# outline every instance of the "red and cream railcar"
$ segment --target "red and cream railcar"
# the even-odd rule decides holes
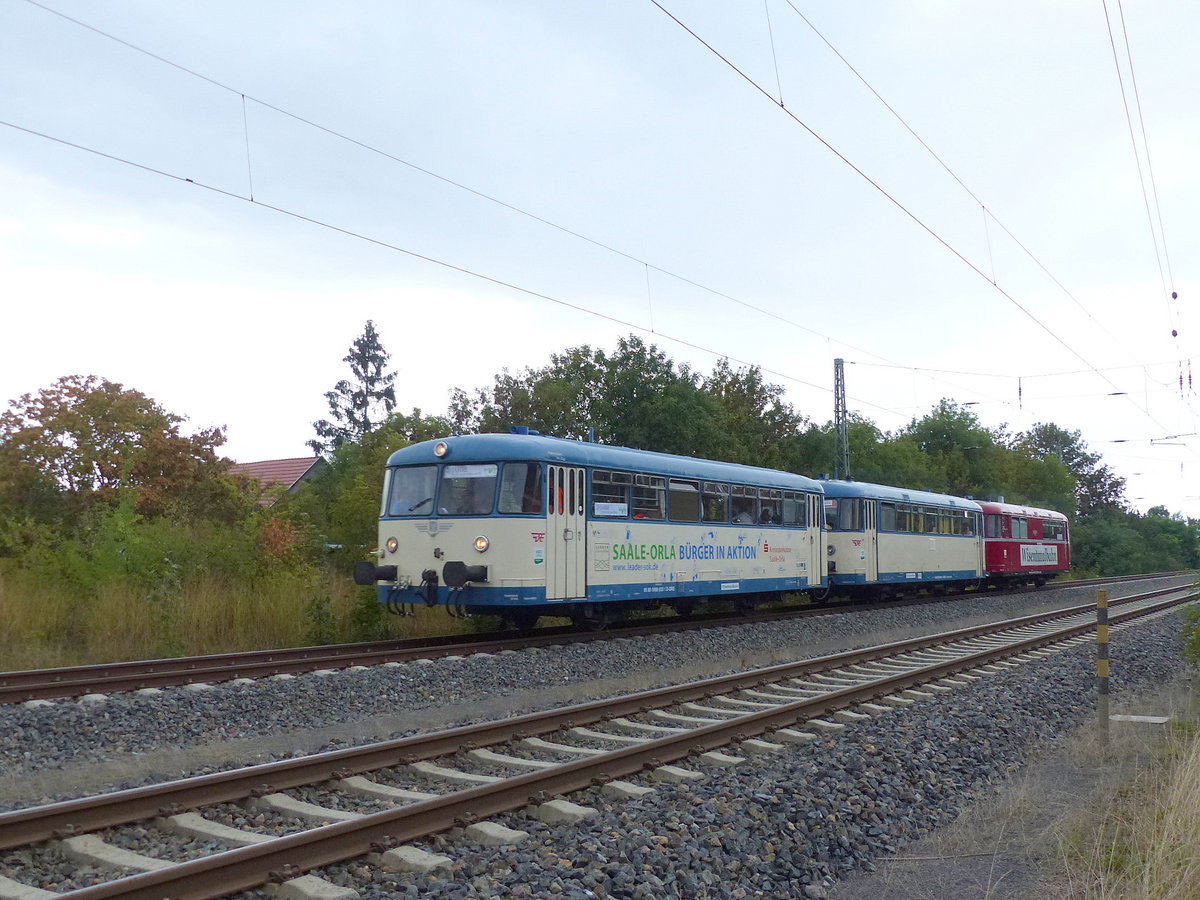
[[[1013,504],[980,500],[984,522],[984,567],[988,584],[1000,586],[1033,582],[1039,586],[1058,574],[1067,572],[1071,568],[1068,518],[1059,512]]]

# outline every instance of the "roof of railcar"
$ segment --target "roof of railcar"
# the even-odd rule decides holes
[[[828,497],[850,497],[876,499],[899,502],[940,506],[979,512],[981,508],[977,502],[969,499],[925,491],[860,482],[836,480],[826,480],[821,482]]]
[[[1003,514],[1051,519],[1066,521],[1068,516],[1056,511],[1015,504],[994,501],[980,500],[979,502],[985,514]]]
[[[465,462],[485,462],[509,460],[539,461],[625,470],[660,475],[767,486],[821,493],[823,483],[802,475],[770,469],[538,435],[510,434],[479,434],[454,436],[415,444],[395,451],[388,459],[388,466]],[[449,450],[442,458],[434,455],[434,447],[444,440]]]

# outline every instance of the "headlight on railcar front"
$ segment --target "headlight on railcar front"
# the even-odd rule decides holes
[[[836,551],[835,545],[829,544],[827,547],[827,556],[834,556]]]
[[[398,540],[394,537],[389,537],[385,543],[386,548],[389,553],[395,553],[398,548]]]
[[[474,539],[474,546],[477,551],[481,553],[486,552],[490,546],[490,539],[482,534]]]

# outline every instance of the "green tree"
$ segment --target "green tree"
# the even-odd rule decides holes
[[[993,489],[998,479],[995,472],[996,456],[996,441],[994,435],[981,424],[973,412],[948,399],[942,399],[930,413],[901,430],[898,436],[910,438],[929,457],[935,480],[928,489],[966,496],[976,496]]]
[[[1100,456],[1089,451],[1078,430],[1068,431],[1052,424],[1039,423],[1016,437],[1015,446],[1027,455],[1043,460],[1053,457],[1064,465],[1076,481],[1075,501],[1077,511],[1084,515],[1105,510],[1121,510],[1125,508],[1124,490],[1125,480],[1116,475],[1108,466],[1102,464]]]
[[[721,414],[720,426],[729,439],[727,456],[719,457],[760,466],[784,468],[789,462],[789,443],[806,431],[810,422],[783,399],[785,391],[782,386],[765,381],[759,368],[755,366],[734,370],[726,358],[719,359],[711,374],[702,380],[702,388],[719,402]]]
[[[312,423],[318,437],[307,443],[318,455],[327,456],[343,444],[355,441],[378,426],[396,406],[394,386],[395,373],[384,372],[390,355],[384,350],[372,320],[368,320],[361,336],[355,339],[343,361],[349,364],[353,378],[340,380],[333,390],[325,394],[333,421],[323,419]]]
[[[703,390],[699,378],[686,367],[677,367],[664,352],[634,336],[622,337],[612,353],[585,345],[552,355],[549,365],[515,375],[504,369],[489,388],[476,390],[473,396],[458,388],[451,396],[451,424],[455,433],[507,431],[514,426],[529,426],[547,435],[584,440],[589,434],[602,443],[715,458],[728,458],[731,441],[721,425],[722,413],[717,399]]]
[[[388,457],[396,450],[414,443],[445,436],[450,433],[450,423],[445,417],[424,416],[418,408],[410,414],[393,413],[384,423],[355,442],[345,442],[331,453],[328,465],[310,482],[305,483],[297,494],[282,496],[274,508],[304,531],[313,533],[316,543],[336,547],[335,558],[339,563],[352,563],[362,558],[363,549],[375,546],[377,539],[376,531],[384,473]]]
[[[184,418],[167,411],[141,392],[95,376],[66,376],[40,391],[10,402],[10,408],[0,416],[0,509],[42,520],[77,517],[96,504],[115,504],[122,495],[129,494],[133,510],[140,516],[219,517],[230,520],[245,512],[245,499],[225,476],[230,462],[217,456],[216,449],[225,442],[222,428],[202,429],[190,436],[180,433]]]

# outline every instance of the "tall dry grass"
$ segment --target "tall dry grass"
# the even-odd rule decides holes
[[[1086,826],[1078,826],[1060,843],[1073,899],[1084,900],[1197,900],[1200,896],[1200,739],[1193,725],[1177,726],[1160,757],[1145,765],[1117,792],[1107,809]]]
[[[419,609],[415,618],[386,615],[369,595],[343,575],[323,572],[286,573],[252,582],[237,582],[210,576],[186,577],[176,588],[162,591],[139,589],[124,583],[103,583],[92,594],[76,596],[25,571],[0,569],[0,671],[347,642],[370,639],[456,633],[478,627],[479,622],[452,620],[443,609]]]

